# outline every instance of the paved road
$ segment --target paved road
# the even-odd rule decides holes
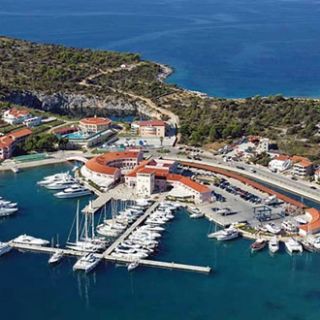
[[[164,158],[180,160],[186,161],[190,161],[195,163],[204,164],[215,166],[224,169],[239,173],[246,176],[250,178],[257,179],[278,187],[282,189],[285,189],[306,198],[316,201],[320,203],[320,189],[315,190],[310,188],[311,184],[307,182],[299,181],[292,180],[292,179],[281,174],[273,173],[266,168],[258,166],[253,165],[249,165],[241,162],[233,162],[229,163],[222,161],[220,157],[205,158],[201,161],[192,160],[188,159],[185,155],[179,155],[179,150],[176,148],[171,148],[170,153],[164,154],[154,151],[152,154],[155,156],[163,156]],[[255,172],[251,171],[255,169]],[[242,169],[238,168],[241,167]]]

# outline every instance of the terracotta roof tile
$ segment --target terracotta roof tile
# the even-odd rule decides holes
[[[88,117],[90,118],[85,118],[81,120],[80,119],[80,124],[87,125],[110,125],[112,121],[111,120],[107,118],[97,117]]]

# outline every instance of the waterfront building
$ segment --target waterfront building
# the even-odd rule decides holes
[[[31,113],[28,110],[24,109],[10,108],[12,109],[6,110],[3,114],[3,118],[2,116],[3,121],[11,125],[23,124],[22,123],[27,119],[32,117]]]
[[[116,182],[120,180],[121,176],[125,174],[137,166],[143,158],[143,153],[139,151],[125,151],[123,152],[110,152],[100,155],[89,160],[81,169],[81,173],[84,178],[92,181],[98,185],[103,187],[107,187]]]
[[[17,144],[22,141],[29,136],[32,132],[30,129],[24,128],[8,134],[4,136],[0,137],[0,160],[2,160],[9,159],[12,155]]]
[[[128,187],[133,188],[138,195],[149,196],[155,192],[163,192],[172,187],[179,190],[179,194],[178,198],[182,200],[189,200],[198,203],[206,202],[211,200],[211,190],[205,186],[187,177],[174,173],[177,165],[177,162],[170,160],[155,159],[148,161],[144,161],[125,176],[125,182]]]
[[[165,137],[166,135],[166,124],[164,121],[160,120],[150,120],[146,121],[143,121],[135,122],[131,124],[131,130],[132,134],[134,134],[138,135],[142,137]]]
[[[308,159],[304,157],[298,156],[293,156],[291,159],[293,163],[292,172],[292,174],[300,177],[304,177],[312,175],[313,171],[313,163]]]
[[[305,213],[307,218],[309,219],[308,223],[303,225],[299,226],[299,234],[303,236],[307,236],[306,235],[318,233],[320,230],[320,211],[314,208],[308,208]]]

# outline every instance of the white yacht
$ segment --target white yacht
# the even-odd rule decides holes
[[[289,254],[297,253],[301,253],[303,252],[303,248],[301,244],[296,240],[292,238],[288,239],[290,240],[285,241],[285,245],[287,250]]]
[[[281,231],[281,227],[273,223],[269,223],[265,225],[266,230],[271,233],[274,234],[279,234]]]
[[[4,207],[0,206],[0,217],[1,217],[9,216],[17,212],[18,210],[18,208],[14,208]]]
[[[91,191],[86,188],[81,186],[77,184],[74,184],[60,192],[54,194],[55,197],[60,198],[74,198],[79,197],[86,196],[91,194]]]
[[[35,237],[24,234],[23,234],[12,240],[12,242],[19,244],[35,245],[42,246],[46,246],[50,244],[50,242],[46,240],[39,238],[35,238]]]
[[[51,264],[56,264],[60,262],[64,255],[63,251],[57,251],[49,258],[48,263]]]
[[[0,242],[0,256],[1,256],[8,252],[12,249],[10,245],[8,243]]]
[[[60,173],[45,177],[43,180],[37,182],[37,184],[41,186],[45,186],[49,184],[53,183],[57,181],[65,180],[73,177],[68,173],[70,172],[66,172],[64,173]]]
[[[73,179],[69,179],[65,180],[61,180],[51,183],[47,185],[45,185],[46,188],[50,190],[62,190],[70,187],[74,185],[76,181]]]
[[[215,238],[219,241],[225,241],[234,239],[239,237],[239,232],[233,228],[228,228],[226,229],[217,231],[217,232],[210,233],[208,236],[208,238]]]
[[[273,237],[269,240],[268,244],[268,248],[270,252],[271,253],[273,254],[279,251],[279,242],[277,238],[278,237]]]
[[[134,262],[128,264],[127,269],[129,271],[131,271],[135,269],[139,266],[139,262],[138,261],[134,261]]]
[[[81,270],[87,273],[94,269],[98,264],[101,260],[101,258],[97,256],[92,253],[90,253],[82,257],[74,264],[73,269],[74,271]]]

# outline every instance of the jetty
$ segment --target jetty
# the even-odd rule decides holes
[[[154,202],[145,212],[141,217],[140,217],[102,253],[94,253],[94,255],[101,259],[103,259],[110,262],[124,264],[128,264],[133,262],[132,259],[124,257],[115,257],[111,255],[117,246],[128,237],[129,237],[132,232],[143,223],[158,206],[159,204],[158,202]],[[26,251],[46,254],[51,255],[59,252],[65,256],[74,257],[79,259],[83,256],[89,252],[84,252],[75,250],[62,248],[41,246],[40,245],[30,244],[17,243],[13,241],[7,243],[14,249],[22,251]],[[139,265],[149,267],[162,268],[172,270],[186,271],[200,273],[204,274],[208,274],[212,271],[211,267],[207,266],[199,266],[179,263],[173,262],[167,262],[145,259],[139,259],[138,261]],[[107,197],[102,200],[107,202]]]

